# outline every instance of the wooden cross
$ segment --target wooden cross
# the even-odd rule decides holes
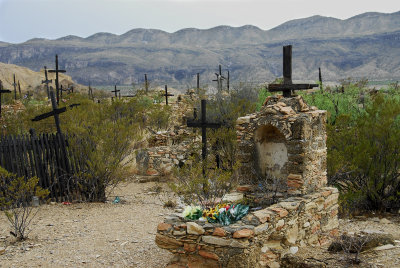
[[[1,94],[4,93],[12,93],[10,92],[12,91],[3,89],[2,81],[0,79],[0,116],[1,118],[1,103],[2,99],[1,96],[2,96]]]
[[[218,92],[221,92],[222,90],[222,80],[225,80],[225,78],[226,77],[222,76],[222,69],[220,64],[219,67],[219,73],[215,73],[216,77],[217,76],[215,80],[211,80],[217,82]]]
[[[199,93],[200,87],[200,75],[201,74],[197,73],[197,93]]]
[[[118,88],[116,86],[115,84],[114,91],[110,91],[114,93],[115,93],[115,98],[117,98],[117,93],[121,91],[116,89]]]
[[[94,100],[93,95],[93,90],[92,90],[90,82],[89,81],[88,91],[89,99],[90,99]]]
[[[49,99],[50,98],[50,94],[49,85],[47,84],[52,83],[52,79],[49,80],[48,77],[47,68],[48,67],[44,66],[45,74],[45,80],[42,80],[42,84],[46,84],[47,95]]]
[[[47,72],[52,73],[56,73],[56,77],[55,81],[57,94],[57,104],[59,104],[59,77],[58,79],[59,73],[64,73],[67,71],[65,70],[60,70],[58,67],[58,56],[56,53],[55,59],[56,69],[54,70],[50,70]]]
[[[20,81],[18,79],[18,89],[20,98],[20,100],[22,96],[21,91]]]
[[[145,90],[147,94],[148,92],[148,88],[149,84],[148,83],[147,74],[145,74]]]
[[[63,113],[66,111],[66,107],[58,108],[57,105],[53,90],[50,91],[50,95],[52,106],[52,111],[39,115],[32,119],[32,121],[39,121],[49,117],[54,116],[57,132],[57,133],[61,134],[61,131],[59,118],[59,114]],[[79,104],[72,104],[68,106],[72,108],[73,107],[81,105]]]
[[[14,99],[16,100],[17,99],[17,95],[16,90],[17,86],[15,74],[13,76],[13,82],[12,86],[14,87]]]
[[[202,159],[205,160],[207,155],[207,139],[206,132],[207,128],[217,128],[221,127],[221,123],[215,123],[207,122],[206,117],[206,100],[201,100],[201,119],[200,121],[196,121],[192,120],[187,122],[187,127],[197,127],[202,129]]]
[[[310,89],[314,87],[318,87],[318,84],[293,84],[292,81],[292,45],[288,45],[283,47],[283,77],[284,79],[283,84],[270,84],[267,89],[271,92],[273,92],[282,91],[284,97],[292,97],[291,93],[295,90],[303,90]]]
[[[175,96],[173,94],[169,93],[168,92],[167,85],[165,85],[165,94],[162,96],[165,96],[166,100],[166,105],[168,105],[168,97],[171,96]]]
[[[322,81],[321,69],[319,66],[319,77],[320,89],[322,92],[323,88]]]
[[[229,94],[230,88],[230,73],[228,69],[227,76],[227,90]]]

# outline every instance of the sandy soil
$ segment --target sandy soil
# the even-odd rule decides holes
[[[0,214],[0,247],[6,247],[6,252],[0,255],[0,267],[130,267],[165,267],[172,256],[167,251],[159,249],[154,242],[156,227],[165,215],[172,212],[162,207],[163,202],[167,200],[166,196],[159,197],[151,192],[156,183],[137,183],[131,182],[116,189],[115,194],[121,197],[122,202],[118,204],[107,203],[77,204],[67,205],[57,204],[42,205],[27,241],[11,244],[12,238],[9,233],[8,223],[4,215]],[[347,219],[340,220],[340,231],[355,232],[365,230],[386,232],[394,235],[395,239],[400,240],[400,217],[385,216],[385,221],[376,217],[371,218]],[[365,252],[361,255],[362,263],[359,267],[400,267],[400,242],[394,247],[386,250]],[[298,255],[307,258],[316,259],[324,263],[329,267],[351,267],[347,261],[347,256],[341,253],[328,253],[326,246],[320,249],[312,248],[299,250]]]
[[[42,205],[27,241],[10,245],[11,239],[7,220],[2,213],[0,219],[0,247],[6,247],[6,252],[0,256],[0,267],[130,267],[164,267],[171,256],[168,252],[158,248],[154,242],[157,223],[162,221],[164,214],[171,213],[162,207],[162,201],[148,191],[155,183],[130,183],[114,191],[116,195],[120,196],[123,202],[119,204],[106,203],[78,204],[67,205],[57,204]]]

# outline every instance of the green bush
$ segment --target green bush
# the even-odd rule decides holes
[[[18,177],[14,174],[9,173],[4,169],[0,167],[0,209],[3,210],[12,228],[11,234],[13,234],[18,240],[22,240],[26,239],[29,233],[28,229],[39,209],[31,206],[33,195],[43,200],[49,194],[48,190],[42,189],[38,184],[39,179],[35,177],[25,180],[24,177]]]
[[[379,93],[366,108],[364,113],[360,114],[355,121],[350,115],[341,115],[337,118],[335,126],[328,126],[328,170],[329,182],[338,186],[342,193],[341,198],[343,209],[360,209],[384,211],[400,207],[400,101]]]

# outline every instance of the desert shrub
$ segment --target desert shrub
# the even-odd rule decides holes
[[[215,168],[214,164],[215,160],[210,159],[204,162],[192,159],[190,164],[188,164],[180,168],[175,169],[175,173],[176,181],[170,184],[171,189],[179,196],[181,197],[186,204],[195,204],[199,205],[203,208],[214,207],[220,202],[222,197],[236,186],[235,171],[224,170],[220,168]]]
[[[65,128],[70,135],[70,145],[73,149],[74,155],[84,166],[83,170],[76,175],[83,189],[88,195],[89,200],[94,201],[104,201],[115,186],[127,178],[129,165],[133,158],[129,156],[132,152],[134,144],[140,137],[139,124],[136,117],[139,113],[131,110],[129,105],[120,101],[115,101],[109,105],[99,105],[88,101],[77,108],[70,111],[68,115],[71,119],[66,121]]]
[[[19,177],[6,171],[6,170],[0,167],[0,209],[3,210],[12,228],[11,234],[13,234],[17,239],[22,240],[26,239],[29,233],[29,227],[38,211],[38,208],[32,207],[31,203],[33,196],[37,196],[40,200],[46,198],[49,193],[48,191],[41,188],[38,184],[39,179],[35,177],[26,180],[24,177]]]
[[[329,183],[336,185],[341,191],[341,199],[342,209],[353,211],[357,209],[363,209],[384,211],[400,207],[400,110],[400,101],[378,94],[366,108],[364,113],[360,114],[355,121],[350,115],[341,115],[337,118],[336,125],[328,127],[328,173]]]

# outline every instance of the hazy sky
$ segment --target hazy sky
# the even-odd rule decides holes
[[[134,28],[150,28],[173,32],[183,28],[195,27],[196,28],[205,29],[220,25],[240,26],[248,24],[257,26],[265,30],[270,29],[288,20],[316,15],[329,16],[344,19],[369,11],[392,13],[400,10],[399,0],[277,0],[152,0],[0,0],[0,41],[19,43],[35,37],[54,39],[68,35],[76,35],[82,37],[86,37],[98,32],[109,32],[117,34],[122,34]]]

